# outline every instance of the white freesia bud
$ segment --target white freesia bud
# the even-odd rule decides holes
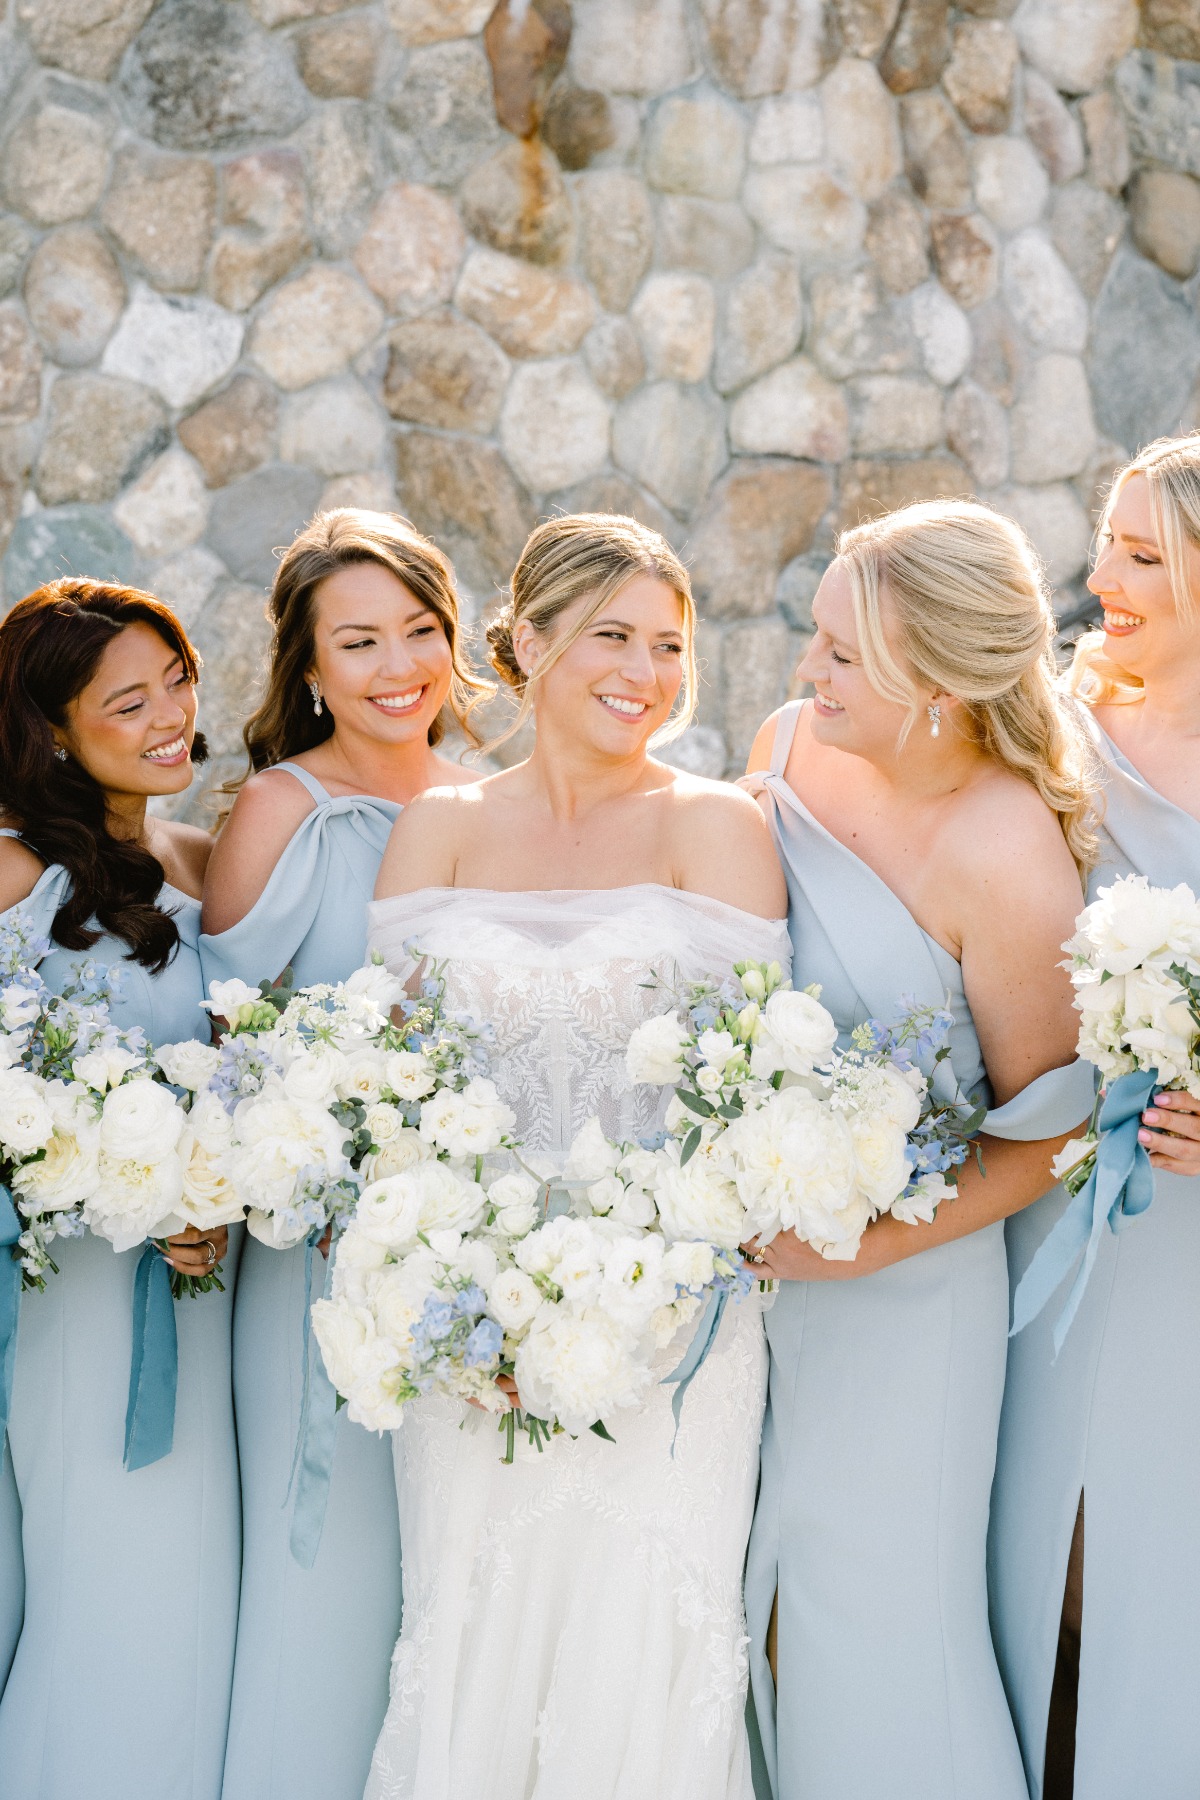
[[[749,1001],[761,1003],[767,998],[767,985],[763,974],[757,967],[749,966],[740,977],[743,989]]]

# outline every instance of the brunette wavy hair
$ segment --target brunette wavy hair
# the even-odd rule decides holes
[[[444,735],[447,709],[474,746],[480,742],[469,721],[471,706],[494,691],[493,684],[477,679],[465,660],[453,568],[441,550],[401,516],[354,508],[340,508],[317,514],[293,541],[282,557],[267,608],[272,634],[263,700],[242,731],[249,764],[246,774],[227,784],[223,792],[234,795],[248,775],[320,745],[332,735],[336,724],[327,708],[315,714],[306,678],[315,658],[315,599],[320,584],[342,569],[361,563],[375,563],[387,570],[439,618],[451,650],[452,676],[447,705],[430,726],[429,743],[435,746]]]
[[[87,951],[108,931],[128,945],[131,958],[156,973],[165,968],[180,938],[174,918],[157,903],[166,874],[160,861],[143,845],[116,836],[108,828],[105,791],[73,757],[58,759],[52,726],[65,726],[68,707],[93,678],[108,644],[136,621],[150,626],[180,659],[190,681],[197,681],[201,662],[176,615],[152,594],[110,583],[65,577],[42,587],[16,603],[0,624],[0,807],[22,841],[48,865],[61,864],[70,878],[69,892],[55,916],[50,934],[56,943],[71,951]],[[208,751],[201,733],[195,733],[191,754],[193,762],[204,762]]]

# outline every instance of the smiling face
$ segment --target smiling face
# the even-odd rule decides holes
[[[340,733],[362,735],[385,745],[427,740],[429,730],[450,693],[452,674],[452,652],[441,619],[384,566],[366,561],[346,566],[320,583],[315,596],[315,660],[305,678],[319,684],[323,701]]]
[[[797,671],[801,678],[816,687],[811,729],[816,740],[873,760],[885,760],[893,756],[910,714],[906,704],[883,697],[869,680],[862,659],[849,573],[837,560],[826,571],[812,604],[816,633]]]
[[[55,730],[56,739],[109,795],[140,796],[167,795],[185,791],[192,779],[191,749],[196,729],[197,702],[195,688],[176,649],[146,622],[134,621],[115,635],[103,652],[94,675],[65,710],[64,723]]]
[[[1196,614],[1190,619],[1180,617],[1154,527],[1148,482],[1143,474],[1133,474],[1123,483],[1111,508],[1106,530],[1101,533],[1098,559],[1087,584],[1103,606],[1106,651],[1110,661],[1143,681],[1177,667],[1182,659],[1195,661],[1200,645]],[[1189,541],[1186,553],[1193,603],[1200,608],[1200,550]]]
[[[588,622],[536,682],[534,692],[539,731],[547,727],[582,740],[599,756],[622,758],[644,754],[649,738],[666,723],[683,682],[685,645],[683,604],[675,590],[658,576],[640,573],[627,582]],[[548,641],[541,638],[528,620],[520,620],[514,629],[514,648],[523,669],[532,671],[559,633],[566,633],[594,602],[586,595],[562,612]]]

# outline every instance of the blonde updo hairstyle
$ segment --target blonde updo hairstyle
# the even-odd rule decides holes
[[[672,588],[681,604],[684,645],[684,677],[681,697],[669,723],[656,734],[655,743],[667,743],[686,730],[696,706],[695,606],[687,570],[663,537],[630,517],[605,514],[578,514],[551,518],[535,529],[526,543],[512,577],[511,596],[487,627],[490,662],[519,699],[518,713],[506,730],[485,745],[485,754],[516,732],[532,714],[537,684],[628,582],[640,575],[654,576]],[[532,671],[525,673],[517,660],[513,640],[516,624],[527,620],[548,646]],[[563,615],[583,599],[589,601],[568,624],[559,625]]]
[[[1188,564],[1188,548],[1200,549],[1200,432],[1154,441],[1115,474],[1098,530],[1100,540],[1109,533],[1112,510],[1125,484],[1136,474],[1146,478],[1153,527],[1180,621],[1191,624],[1197,607]],[[1142,681],[1108,657],[1104,632],[1092,631],[1079,639],[1067,678],[1070,690],[1089,705],[1130,703],[1141,698]]]
[[[976,502],[916,503],[843,533],[836,554],[848,574],[864,671],[877,693],[909,709],[902,742],[923,713],[930,688],[959,700],[952,726],[1033,787],[1057,817],[1081,876],[1092,866],[1097,852],[1092,797],[1095,785],[1084,729],[1059,693],[1053,647],[1056,623],[1040,563],[1024,532],[1011,520]]]

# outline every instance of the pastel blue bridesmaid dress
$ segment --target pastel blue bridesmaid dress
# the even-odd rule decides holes
[[[1039,1317],[1011,1340],[992,1519],[990,1570],[995,1643],[1022,1745],[1031,1794],[1039,1800],[1064,1583],[1079,1497],[1084,1494],[1083,1609],[1075,1747],[1075,1794],[1079,1800],[1195,1800],[1200,1793],[1200,1266],[1200,1180],[1155,1171],[1153,1203],[1117,1235],[1106,1231],[1082,1301],[1056,1362],[1051,1335],[1068,1288],[1065,1283]],[[1185,882],[1200,894],[1200,823],[1149,786],[1084,708],[1106,768],[1103,854],[1089,885],[1089,898],[1122,873],[1139,872],[1160,887]],[[1060,1189],[1007,1223],[1013,1288],[1067,1202]]]
[[[232,1292],[242,1229],[231,1229],[225,1289],[177,1301],[178,1373],[173,1448],[162,1460],[130,1472],[122,1464],[130,1367],[132,1291],[140,1250],[120,1253],[93,1235],[54,1242],[59,1273],[48,1275],[45,1291],[22,1295],[8,1436],[23,1529],[24,1621],[0,1707],[0,1794],[12,1800],[219,1800],[236,1632],[240,1553],[240,1509],[231,1388]],[[153,1043],[208,1036],[198,957],[199,903],[167,885],[160,898],[174,910],[182,942],[159,976],[128,959],[124,943],[105,935],[86,956],[101,964],[121,965],[121,988],[111,1007],[118,1026],[142,1026]],[[52,866],[19,908],[45,936],[66,890],[66,871]],[[63,987],[79,955],[54,947],[40,966],[50,987]]]
[[[388,1701],[388,1670],[400,1627],[401,1579],[398,1514],[390,1438],[369,1433],[339,1412],[326,1512],[315,1562],[305,1569],[292,1557],[290,1480],[302,1404],[306,1257],[304,1246],[278,1251],[247,1236],[234,1315],[234,1390],[242,1484],[244,1569],[223,1800],[360,1800]],[[366,910],[398,805],[369,796],[331,797],[305,768],[283,762],[316,802],[286,847],[257,903],[235,927],[199,940],[205,979],[274,980],[290,964],[297,984],[341,981],[365,960]],[[319,1253],[311,1257],[313,1298],[323,1292],[328,1265]]]
[[[985,1573],[988,1504],[1004,1378],[1009,1299],[1003,1228],[998,1223],[861,1279],[782,1283],[766,1322],[771,1356],[759,1500],[750,1543],[747,1582],[753,1696],[765,1768],[775,1800],[1026,1800],[1021,1760],[989,1634]],[[922,930],[887,884],[809,814],[783,778],[801,706],[781,713],[769,772],[751,779],[769,796],[768,816],[786,874],[796,984],[818,982],[845,1044],[852,1027],[870,1017],[894,1018],[902,995],[952,1010],[951,1066],[963,1092],[986,1098],[986,1076],[957,961]],[[1090,1105],[1090,1081],[1071,1068],[1046,1075],[988,1118],[987,1131],[1032,1140],[1076,1125]],[[778,1697],[766,1655],[767,1626],[778,1593]]]
[[[6,1434],[0,1446],[0,1696],[3,1692],[21,1630],[24,1608],[24,1562],[21,1538],[21,1509]]]

